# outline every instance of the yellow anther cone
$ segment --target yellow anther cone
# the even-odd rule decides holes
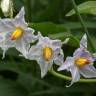
[[[79,66],[81,66],[89,64],[90,62],[88,59],[84,58],[79,58],[75,60],[75,64]]]
[[[23,35],[23,29],[18,27],[19,28],[15,28],[17,29],[12,33],[11,38],[11,40],[15,40],[19,38]]]
[[[46,46],[43,50],[43,56],[46,61],[49,61],[52,57],[53,53],[52,48]]]

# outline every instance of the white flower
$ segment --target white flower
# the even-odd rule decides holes
[[[5,16],[9,16],[9,14],[11,11],[12,9],[13,11],[13,5],[12,0],[2,0],[1,2],[1,6],[2,12],[3,12]]]
[[[62,44],[60,40],[52,40],[47,37],[43,37],[39,32],[38,36],[39,40],[38,43],[30,48],[28,56],[28,59],[32,60],[36,60],[40,66],[41,72],[41,77],[44,77],[47,73],[47,71],[51,69],[53,64],[53,62],[58,65],[61,65],[63,62],[64,56],[61,48]]]
[[[19,51],[26,57],[27,52],[30,46],[29,42],[30,43],[36,39],[37,39],[36,36],[33,35],[34,31],[33,29],[29,28],[27,23],[25,22],[24,15],[25,14],[24,7],[22,7],[20,11],[14,19],[10,19],[6,18],[7,19],[1,19],[0,22],[0,39],[1,37],[0,43],[0,47],[4,50],[3,53],[3,58],[5,54],[5,52],[9,49],[7,48],[14,47]]]
[[[70,85],[68,86],[70,86],[75,82],[79,81],[80,77],[80,75],[81,75],[86,78],[89,78],[96,77],[96,70],[94,66],[93,67],[93,63],[95,60],[92,54],[88,51],[87,50],[87,38],[86,33],[82,38],[80,44],[80,48],[79,48],[74,52],[73,57],[67,57],[64,63],[59,67],[58,71],[65,70],[70,71],[72,75],[72,80]]]

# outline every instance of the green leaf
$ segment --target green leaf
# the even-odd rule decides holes
[[[56,39],[56,38],[60,39],[62,35],[63,38],[69,37],[68,36],[72,35],[68,29],[69,28],[67,28],[63,25],[56,24],[49,22],[45,22],[41,23],[32,23],[28,25],[37,31],[39,31],[45,36],[49,36],[50,37],[51,36],[51,37]],[[52,36],[50,35],[54,35]],[[58,35],[58,36],[57,37],[57,35]]]
[[[10,80],[5,80],[7,79],[0,78],[0,96],[27,96],[26,92],[27,93],[25,89],[24,91],[24,88],[20,85],[17,83]]]
[[[91,14],[96,15],[96,1],[89,1],[85,2],[77,6],[78,10],[80,13]],[[72,10],[67,13],[66,16],[70,16],[75,14],[75,12],[73,8]]]
[[[73,36],[68,28],[64,26],[66,25],[62,24],[56,24],[49,22],[45,22],[41,23],[32,23],[28,25],[37,31],[38,32],[39,31],[44,35],[42,36],[47,36],[53,39],[59,39],[63,41],[67,38],[72,38],[70,39],[71,43],[70,44],[69,42],[70,46],[75,46],[76,48],[79,44],[78,39]]]
[[[82,29],[81,23],[79,22],[68,22],[64,24],[66,28],[71,29],[69,30],[74,29]],[[84,24],[85,24],[87,28],[96,29],[96,21],[92,22],[88,21],[85,21]]]

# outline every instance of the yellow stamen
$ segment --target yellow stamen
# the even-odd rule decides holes
[[[43,50],[43,56],[46,61],[48,61],[52,58],[53,52],[52,48],[46,46]]]
[[[84,58],[79,58],[75,60],[75,64],[79,66],[81,66],[89,64],[90,62],[88,59]]]
[[[19,38],[23,35],[23,29],[19,27],[18,26],[14,32],[13,32],[11,36],[11,40],[15,40]]]

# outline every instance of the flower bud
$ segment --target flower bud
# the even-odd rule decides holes
[[[6,17],[12,14],[13,12],[13,5],[12,0],[2,0],[1,2],[1,6],[2,12],[4,13],[4,17],[5,15]]]

